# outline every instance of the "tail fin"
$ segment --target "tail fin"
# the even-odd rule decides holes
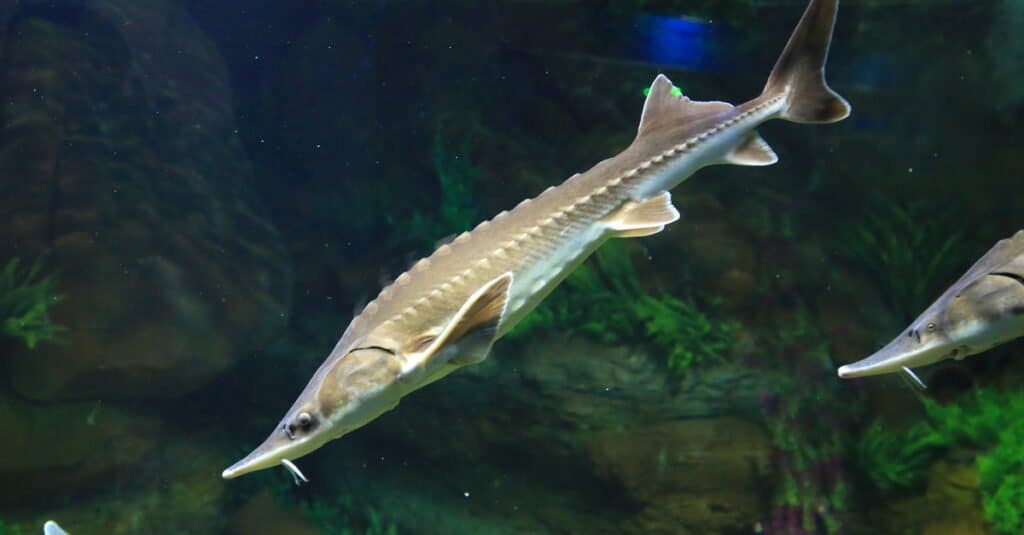
[[[762,95],[773,96],[783,93],[787,95],[787,105],[780,114],[781,118],[798,123],[829,123],[841,120],[848,116],[851,109],[847,101],[829,88],[824,76],[824,69],[832,34],[838,4],[838,0],[811,0],[769,77]]]

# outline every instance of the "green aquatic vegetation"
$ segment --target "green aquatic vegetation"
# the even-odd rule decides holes
[[[941,406],[931,402],[928,407],[929,417],[938,421],[937,432],[946,438],[950,446],[981,451],[976,460],[980,478],[985,516],[996,533],[1015,534],[1024,532],[1024,392],[1002,392],[994,390],[979,390],[972,401],[962,405]]]
[[[0,535],[22,535],[24,532],[20,526],[6,523],[0,518]]]
[[[1024,424],[1018,420],[1000,432],[996,447],[976,460],[982,485],[983,505],[986,518],[997,533],[1024,533]]]
[[[509,333],[510,338],[520,339],[538,331],[579,333],[607,344],[647,344],[664,354],[669,371],[678,373],[720,358],[729,347],[732,334],[738,327],[738,323],[715,317],[702,311],[693,297],[679,298],[668,295],[653,295],[643,287],[633,266],[629,248],[624,242],[613,241],[600,248],[591,260],[576,269],[554,293]]]
[[[473,150],[472,140],[476,129],[472,128],[468,133],[458,138],[446,133],[442,122],[438,122],[434,136],[431,157],[435,173],[438,180],[441,196],[437,212],[415,212],[405,226],[407,230],[407,237],[418,247],[429,249],[440,238],[468,230],[478,220],[478,212],[474,196],[474,187],[480,175],[480,171],[468,156]]]
[[[63,328],[50,320],[48,313],[49,309],[64,297],[56,292],[56,278],[52,275],[41,276],[42,263],[38,261],[23,269],[19,258],[12,258],[0,272],[0,334],[19,340],[32,350],[40,341],[52,341]]]
[[[986,518],[997,533],[1021,533],[1024,529],[1024,393],[999,391],[994,389],[979,389],[968,398],[946,405],[924,398],[925,420],[902,432],[882,429],[875,424],[862,434],[858,447],[860,463],[881,491],[916,485],[923,479],[928,466],[948,451],[975,452]]]
[[[963,236],[962,232],[949,226],[949,218],[943,217],[944,208],[922,201],[901,205],[887,196],[878,196],[871,203],[872,207],[860,225],[852,228],[846,234],[844,251],[849,261],[873,280],[890,309],[899,314],[904,322],[910,321],[938,295],[936,286],[952,282],[952,275],[963,259],[953,252],[960,250]]]
[[[762,410],[771,438],[773,453],[772,460],[777,482],[769,523],[772,533],[841,533],[844,527],[842,519],[848,508],[850,489],[846,479],[843,458],[848,448],[848,438],[843,429],[845,420],[855,417],[857,405],[842,401],[837,383],[828,380],[835,368],[827,341],[821,331],[814,326],[809,313],[802,309],[786,321],[792,326],[778,331],[784,351],[800,353],[788,365],[793,367],[775,377],[777,387],[771,392],[762,392]]]
[[[332,535],[397,535],[398,531],[396,525],[386,521],[373,507],[368,507],[364,510],[360,510],[355,506],[352,494],[341,494],[333,501],[316,499],[303,504],[304,513],[314,527],[321,533]]]
[[[856,445],[856,457],[860,466],[864,468],[867,476],[876,487],[884,492],[899,488],[915,487],[922,483],[927,470],[943,446],[941,439],[928,429],[921,427],[910,429],[903,433],[895,433],[880,422],[874,422],[864,432]]]
[[[750,193],[751,200],[743,205],[743,209],[737,214],[745,223],[746,227],[762,238],[779,238],[790,241],[795,240],[798,234],[797,211],[791,207],[794,203],[791,192],[782,193],[768,187],[759,186],[751,188]]]
[[[653,345],[665,351],[667,356],[667,365],[672,372],[681,373],[695,365],[713,360],[724,354],[730,346],[732,333],[738,328],[738,324],[714,319],[702,313],[691,300],[681,300],[670,296],[654,297],[645,294],[634,304],[633,311],[636,316],[644,325],[644,331]]]

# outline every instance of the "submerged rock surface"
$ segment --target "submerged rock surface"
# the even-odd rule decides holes
[[[227,72],[218,52],[177,3],[161,1],[140,3],[121,0],[95,2],[5,3],[0,9],[0,23],[6,25],[0,80],[0,248],[5,256],[35,257],[45,253],[66,297],[53,311],[55,321],[67,327],[61,342],[36,350],[16,350],[11,363],[12,383],[20,395],[36,400],[176,397],[195,389],[258,348],[282,323],[290,301],[291,269],[280,237],[245,187],[253,172],[237,137]]]
[[[668,533],[682,525],[702,534],[701,525],[722,531],[752,526],[760,516],[763,497],[754,492],[762,478],[770,476],[770,442],[766,430],[756,422],[759,409],[758,393],[771,387],[770,379],[754,370],[727,363],[692,372],[683,378],[669,376],[653,355],[639,348],[611,347],[577,337],[563,340],[542,339],[522,347],[500,347],[484,364],[470,367],[421,392],[396,412],[384,417],[366,430],[377,440],[402,442],[434,462],[461,459],[454,469],[462,472],[464,463],[502,465],[501,472],[525,471],[538,478],[529,483],[510,477],[503,487],[503,502],[518,504],[520,515],[539,520],[556,531],[592,522],[574,513],[546,508],[532,493],[542,493],[545,487],[566,484],[563,477],[571,477],[573,486],[590,488],[577,499],[606,501],[607,509],[593,529],[635,533]]]
[[[0,441],[0,488],[5,489],[3,496],[4,505],[40,503],[55,506],[67,497],[78,496],[95,488],[109,485],[112,475],[119,470],[136,470],[157,445],[160,422],[156,418],[97,403],[71,403],[52,406],[38,406],[7,397],[0,397],[0,426],[6,429],[4,440]]]

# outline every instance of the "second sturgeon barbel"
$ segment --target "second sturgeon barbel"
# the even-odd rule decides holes
[[[824,71],[838,0],[811,0],[758,97],[737,106],[722,102],[701,102],[673,94],[670,79],[660,74],[654,81],[643,108],[636,139],[619,154],[457,237],[401,275],[356,317],[274,431],[258,448],[223,472],[225,479],[281,464],[301,476],[292,461],[360,427],[396,406],[402,397],[464,366],[483,361],[495,341],[511,328],[607,239],[653,235],[679,218],[668,191],[701,168],[712,164],[771,165],[779,158],[754,130],[763,122],[777,118],[800,123],[831,123],[847,117],[851,107],[825,83]]]

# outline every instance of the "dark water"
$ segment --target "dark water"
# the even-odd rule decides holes
[[[396,410],[297,462],[312,482],[297,488],[281,467],[223,481],[220,471],[250,451],[273,429],[361,305],[444,236],[460,232],[619,151],[633,139],[646,87],[663,71],[692,99],[740,102],[756,96],[803,7],[803,1],[230,2],[181,0],[0,1],[0,238],[0,369],[0,534],[37,533],[50,518],[72,533],[666,533],[699,534],[1019,533],[1024,531],[1024,383],[1018,343],[916,370],[929,388],[921,392],[896,375],[841,381],[834,370],[869,354],[894,336],[993,244],[1021,229],[1021,121],[1024,115],[1024,5],[1017,1],[842,1],[828,68],[829,82],[855,109],[848,121],[822,127],[772,122],[759,129],[781,158],[766,168],[720,166],[702,170],[672,193],[683,219],[655,236],[611,243],[480,363],[408,396]]]

